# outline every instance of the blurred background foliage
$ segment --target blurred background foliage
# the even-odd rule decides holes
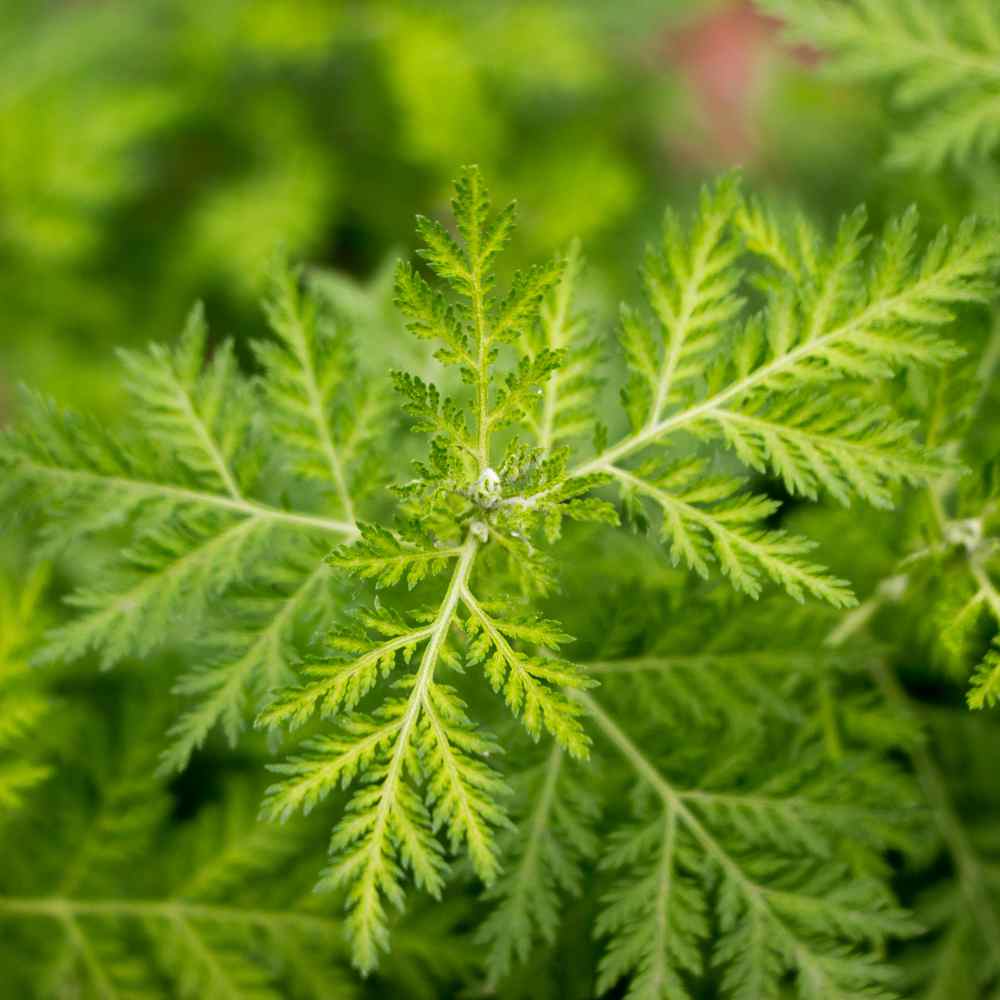
[[[7,0],[0,8],[0,289],[5,319],[0,335],[0,405],[10,408],[10,382],[26,380],[64,399],[114,410],[115,385],[105,377],[112,346],[174,336],[192,299],[205,298],[217,328],[240,336],[260,321],[254,310],[266,264],[276,246],[342,275],[332,286],[357,319],[379,317],[387,304],[386,263],[410,241],[413,214],[439,211],[458,164],[478,161],[502,198],[516,195],[522,204],[521,255],[535,259],[579,235],[592,266],[592,283],[613,301],[630,290],[637,249],[654,230],[664,203],[683,201],[706,174],[739,163],[755,181],[832,215],[867,196],[890,211],[895,205],[866,186],[887,184],[880,172],[838,168],[879,160],[885,130],[870,99],[815,78],[813,54],[781,45],[775,24],[746,3],[663,0],[456,0],[431,5],[404,0]],[[951,201],[958,193],[946,184],[927,198]]]

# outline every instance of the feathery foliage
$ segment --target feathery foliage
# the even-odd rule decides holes
[[[988,0],[766,0],[759,0],[761,8],[784,19],[794,40],[812,45],[832,56],[831,71],[838,76],[861,81],[880,81],[890,84],[895,105],[906,117],[907,129],[895,135],[890,160],[895,166],[937,170],[949,162],[964,166],[993,154],[1000,142],[1000,11]]]
[[[699,439],[722,439],[749,468],[773,470],[792,492],[815,497],[821,488],[843,503],[856,496],[882,506],[890,501],[889,489],[902,481],[924,481],[943,470],[940,458],[908,439],[911,432],[886,410],[860,414],[818,401],[817,392],[877,383],[904,365],[939,366],[957,357],[958,349],[935,332],[958,303],[984,300],[992,251],[989,234],[969,221],[953,235],[944,232],[921,254],[915,250],[917,220],[914,211],[888,226],[876,253],[867,255],[863,213],[845,219],[832,246],[826,248],[802,218],[788,234],[758,205],[743,206],[731,180],[703,194],[698,217],[688,240],[673,215],[665,220],[662,247],[649,253],[643,273],[651,310],[628,310],[623,314],[622,343],[632,376],[623,397],[632,432],[561,477],[562,481],[599,475],[617,482],[628,515],[644,521],[647,501],[662,511],[662,534],[673,559],[706,576],[714,562],[738,589],[756,597],[766,576],[800,599],[807,593],[840,607],[854,602],[846,584],[807,559],[809,541],[764,526],[778,506],[774,500],[747,492],[738,478],[710,474],[704,460],[663,448],[682,432]],[[760,284],[765,297],[763,308],[744,319],[739,291],[741,230],[749,250],[765,268]]]
[[[321,998],[362,996],[346,964],[341,921],[310,889],[312,873],[304,858],[321,856],[323,833],[314,826],[276,827],[254,821],[258,792],[239,776],[228,781],[221,799],[178,825],[170,823],[170,797],[161,783],[149,780],[159,749],[158,735],[136,732],[150,718],[140,708],[141,691],[131,692],[124,716],[109,721],[96,713],[80,733],[90,747],[84,763],[62,767],[48,802],[60,806],[58,830],[47,830],[46,806],[27,810],[1,834],[5,856],[12,858],[0,884],[1,952],[5,969],[19,978],[4,988],[21,988],[24,996],[146,997]],[[415,953],[409,972],[426,984],[434,981]],[[136,865],[155,848],[160,860],[152,871]]]
[[[573,756],[587,749],[577,718],[582,679],[566,662],[520,651],[518,643],[552,652],[565,638],[554,624],[493,608],[478,596],[472,575],[479,548],[522,557],[498,572],[546,588],[524,541],[540,528],[551,542],[563,517],[614,523],[618,516],[605,500],[584,494],[617,481],[630,518],[642,518],[642,498],[659,504],[672,556],[705,576],[715,561],[738,589],[757,597],[765,573],[799,599],[808,593],[841,607],[853,602],[845,583],[802,557],[812,547],[804,540],[759,525],[777,509],[773,501],[742,492],[738,481],[709,475],[704,459],[647,457],[637,468],[625,464],[633,456],[658,451],[675,431],[726,442],[752,468],[774,470],[796,492],[815,497],[820,485],[844,503],[854,495],[886,507],[894,486],[939,475],[947,464],[912,440],[913,427],[884,409],[847,417],[802,397],[818,384],[875,383],[905,364],[942,365],[958,351],[933,331],[950,318],[952,304],[982,300],[991,253],[986,236],[969,223],[951,238],[944,233],[917,259],[914,254],[916,219],[912,213],[890,227],[866,277],[860,272],[866,245],[860,214],[844,222],[834,246],[825,249],[803,220],[789,237],[757,205],[745,206],[732,180],[705,194],[690,236],[674,216],[666,217],[662,249],[650,251],[644,271],[652,316],[633,310],[623,316],[623,344],[633,375],[624,397],[631,431],[614,445],[599,431],[600,454],[570,469],[566,449],[553,449],[563,388],[573,405],[594,383],[560,380],[559,367],[574,341],[563,332],[571,309],[565,300],[577,263],[547,265],[514,277],[507,293],[496,293],[490,265],[510,233],[511,210],[490,217],[480,175],[471,170],[460,180],[453,208],[462,245],[439,223],[419,220],[429,266],[453,293],[450,298],[405,263],[397,274],[397,299],[416,336],[437,342],[437,360],[458,368],[469,405],[406,373],[395,380],[417,428],[432,435],[430,458],[415,464],[416,476],[398,489],[406,512],[435,527],[438,546],[373,530],[333,560],[343,568],[387,585],[404,578],[414,586],[449,556],[456,566],[438,604],[408,619],[365,614],[365,632],[335,642],[346,654],[328,667],[312,666],[313,681],[278,698],[264,714],[265,723],[301,723],[313,712],[345,715],[338,736],[312,739],[306,753],[277,768],[286,777],[269,793],[269,813],[284,816],[367,774],[333,840],[334,860],[323,880],[351,888],[349,921],[359,964],[366,969],[385,940],[384,898],[400,902],[404,867],[430,893],[440,893],[444,871],[441,848],[429,834],[440,825],[448,829],[451,849],[465,844],[474,869],[488,886],[497,876],[495,832],[505,824],[499,776],[480,760],[492,750],[458,703],[443,711],[437,700],[436,664],[459,665],[451,631],[459,626],[467,639],[464,667],[484,666],[489,680],[536,738],[546,730]],[[751,250],[764,260],[764,308],[745,319],[738,289],[744,232]],[[509,443],[498,469],[493,468],[492,431],[529,412],[533,394],[542,417],[524,420],[538,444]],[[417,668],[397,684],[404,696],[383,702],[373,715],[352,714],[375,683],[395,670],[400,660]],[[496,938],[491,974],[502,976],[514,947],[524,953],[531,932],[515,914],[510,938]],[[520,327],[537,330],[532,349],[497,379],[492,368]],[[453,751],[459,730],[448,731],[441,716],[466,726],[465,746]],[[410,774],[424,776],[423,797],[406,781]],[[420,753],[421,723],[434,735]],[[709,360],[714,360],[708,379],[698,377]]]
[[[764,653],[744,663],[739,650],[752,648],[753,634],[732,629],[702,655],[703,637],[732,619],[733,606],[715,608],[678,635],[671,653],[613,656],[581,664],[603,680],[596,694],[580,693],[604,745],[614,750],[593,782],[560,784],[559,753],[525,774],[524,843],[513,848],[511,871],[489,895],[495,904],[480,933],[491,944],[490,970],[502,996],[512,954],[525,958],[552,943],[553,914],[567,909],[583,861],[601,844],[600,907],[588,920],[601,946],[594,991],[600,996],[619,985],[624,996],[650,998],[695,996],[709,975],[725,996],[777,996],[789,973],[794,973],[799,996],[888,995],[897,978],[877,957],[883,938],[913,935],[917,927],[888,893],[879,856],[887,846],[910,853],[928,822],[909,777],[883,759],[886,752],[920,745],[916,724],[875,699],[864,668],[880,654],[860,637],[824,641],[841,628],[842,618],[818,608],[804,610],[787,650],[771,652],[772,690],[732,689],[730,679],[766,666]],[[652,622],[672,591],[649,587],[633,619],[636,635],[656,634]],[[763,632],[776,630],[785,610],[777,601],[760,607],[752,623]],[[606,651],[606,629],[597,624],[589,641]],[[551,858],[551,876],[537,870],[537,854]],[[742,718],[730,712],[736,701],[743,706]],[[673,738],[662,738],[665,723]]]
[[[523,804],[518,818],[523,830],[512,836],[507,871],[485,894],[485,900],[495,905],[478,930],[477,939],[488,947],[487,974],[493,988],[509,974],[515,962],[526,962],[538,937],[552,945],[560,923],[560,898],[566,894],[579,895],[583,885],[583,864],[594,859],[599,843],[592,827],[596,818],[595,797],[589,793],[580,774],[572,772],[573,764],[562,748],[555,744],[541,763],[519,776],[519,798]]]
[[[497,0],[431,5],[404,0],[143,0],[0,2],[0,290],[7,333],[0,332],[0,1000],[145,1000],[155,998],[422,1000],[998,1000],[1000,991],[1000,321],[997,210],[1000,187],[1000,0]],[[474,153],[496,180],[494,204],[477,168],[462,169],[451,213],[442,195],[457,163]],[[704,177],[737,162],[764,185],[760,201],[734,176]],[[319,265],[301,269],[273,252],[275,241]]]
[[[966,698],[970,707],[980,709],[995,705],[999,676],[996,651],[1000,635],[1000,527],[995,457],[1000,441],[989,415],[998,403],[996,379],[1000,357],[1000,324],[994,311],[989,327],[980,332],[982,353],[917,384],[910,406],[928,426],[928,444],[955,457],[962,465],[951,474],[933,480],[912,497],[905,510],[892,560],[882,567],[883,581],[868,600],[878,606],[915,602],[924,612],[913,624],[914,637],[928,647],[930,664],[942,675],[968,685]]]
[[[242,827],[260,839],[190,891],[166,882],[138,901],[96,909],[66,894],[5,904],[12,914],[63,920],[68,952],[91,978],[146,975],[138,965],[99,959],[129,915],[161,963],[185,970],[182,995],[275,996],[275,964],[290,969],[321,946],[334,922],[360,972],[376,970],[413,885],[438,900],[461,871],[481,883],[486,981],[499,990],[521,964],[558,940],[561,911],[581,892],[586,868],[600,852],[598,992],[625,980],[630,998],[692,997],[709,981],[727,998],[776,997],[790,978],[799,997],[890,996],[884,942],[915,931],[888,888],[884,853],[909,850],[914,791],[890,759],[914,742],[912,727],[872,699],[869,645],[842,642],[832,616],[857,604],[849,582],[814,558],[815,543],[786,524],[765,476],[796,498],[888,510],[912,487],[949,478],[960,466],[897,391],[902,378],[934,380],[963,353],[944,330],[954,317],[989,298],[995,234],[972,220],[921,245],[915,211],[871,237],[857,211],[827,240],[801,216],[786,224],[725,178],[703,192],[691,220],[669,211],[641,269],[645,302],[622,310],[619,340],[626,370],[619,415],[599,409],[602,347],[576,302],[583,274],[579,247],[500,281],[501,255],[514,233],[514,205],[494,210],[478,168],[465,168],[456,186],[453,227],[419,217],[422,264],[400,263],[394,299],[411,332],[433,350],[434,369],[391,373],[411,428],[430,438],[425,451],[382,492],[390,441],[384,403],[360,375],[353,340],[301,274],[278,261],[267,306],[272,336],[254,342],[255,374],[242,375],[229,342],[210,343],[202,314],[195,310],[176,348],[124,354],[134,412],[130,431],[115,433],[36,400],[0,446],[6,498],[41,509],[46,552],[72,552],[92,539],[130,539],[69,595],[78,613],[50,633],[38,659],[50,664],[94,654],[103,666],[181,648],[188,667],[174,687],[191,705],[170,727],[160,771],[182,770],[217,726],[235,743],[249,714],[293,743],[263,798],[267,823],[339,805],[318,887],[333,893],[345,916],[288,920],[317,941],[282,938],[283,919],[240,925],[259,946],[239,951],[221,904],[247,891],[252,913],[271,912],[252,892],[295,858],[295,834],[223,818],[216,846]],[[651,594],[652,607],[688,610],[688,628],[653,615],[629,638],[636,600],[623,591],[607,609],[586,570],[592,551],[634,544],[613,531],[622,522],[644,534],[651,520],[669,560],[637,555],[671,584]],[[589,591],[581,612],[560,596],[578,573]],[[617,628],[602,636],[593,627],[610,608]],[[178,844],[185,879],[200,869]],[[560,620],[582,622],[575,641]]]
[[[717,775],[689,791],[678,789],[594,701],[589,706],[601,729],[659,800],[656,811],[643,802],[636,824],[626,825],[613,836],[603,864],[621,877],[609,891],[595,931],[611,939],[600,968],[599,990],[632,973],[629,997],[658,998],[693,995],[686,984],[702,975],[702,945],[709,937],[708,908],[714,908],[720,931],[712,936],[712,964],[717,967],[726,996],[775,996],[787,973],[795,973],[798,995],[805,998],[861,994],[890,979],[871,950],[887,937],[907,936],[916,929],[877,880],[833,863],[837,839],[854,838],[864,829],[865,850],[883,850],[889,826],[882,811],[895,794],[902,796],[893,809],[906,810],[907,787],[879,766],[823,762],[823,751],[805,741],[797,750],[799,765],[760,783],[753,781],[754,761],[746,746],[728,749],[735,759],[718,761],[707,773]]]
[[[117,437],[98,424],[60,411],[46,400],[28,397],[22,427],[7,434],[3,452],[14,502],[29,510],[36,505],[60,516],[46,519],[44,538],[51,552],[128,524],[132,543],[104,568],[96,585],[79,587],[69,598],[80,615],[50,632],[38,659],[49,663],[97,652],[106,668],[130,656],[143,656],[182,635],[199,650],[193,669],[179,680],[176,691],[197,701],[173,726],[163,763],[167,769],[180,768],[216,725],[235,739],[253,705],[260,705],[267,692],[291,680],[298,646],[309,624],[329,614],[336,597],[324,559],[332,542],[355,536],[353,497],[372,489],[370,438],[379,431],[377,402],[352,373],[347,338],[312,296],[303,295],[298,274],[279,262],[269,309],[275,338],[255,344],[264,372],[255,380],[238,373],[230,341],[213,346],[207,364],[208,332],[201,309],[194,309],[176,348],[122,353],[136,414],[131,431]]]

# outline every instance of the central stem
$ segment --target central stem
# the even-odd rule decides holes
[[[481,303],[477,294],[475,309],[478,347],[477,369],[477,400],[478,422],[477,449],[480,474],[484,473],[490,466],[488,431],[489,427],[488,410],[488,351]]]
[[[477,455],[480,475],[490,466],[489,455],[488,370],[488,353],[489,341],[480,268],[475,264],[471,269],[472,289],[471,298],[476,346],[477,426]]]

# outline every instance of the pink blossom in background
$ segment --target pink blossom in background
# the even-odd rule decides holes
[[[774,55],[784,53],[807,66],[817,61],[817,53],[798,47],[790,48],[779,41],[780,23],[775,19],[761,14],[749,0],[737,0],[665,33],[662,49],[667,61],[679,75],[694,97],[701,134],[697,137],[675,135],[670,138],[671,151],[690,166],[749,163],[759,158],[762,143],[755,124],[757,94],[764,67]]]

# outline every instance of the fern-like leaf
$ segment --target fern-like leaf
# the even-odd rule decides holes
[[[357,388],[354,356],[345,334],[327,311],[322,310],[318,296],[303,293],[301,273],[281,261],[275,267],[273,295],[267,307],[275,341],[256,340],[253,348],[266,373],[263,382],[274,431],[281,441],[287,462],[293,455],[292,467],[296,475],[323,485],[334,494],[337,510],[348,522],[355,520],[354,491],[343,452],[347,433],[351,427],[350,414],[363,398]]]
[[[1000,142],[1000,14],[991,0],[852,0],[842,3],[831,0],[759,0],[763,8],[786,21],[792,39],[815,46],[832,57],[829,69],[839,77],[865,81],[871,80],[890,83],[896,105],[913,121],[908,131],[897,133],[891,156],[893,164],[935,170],[950,161],[963,165],[989,155]]]
[[[508,975],[515,963],[525,964],[538,941],[552,944],[559,926],[562,898],[580,894],[584,879],[584,863],[597,853],[597,839],[592,828],[598,804],[580,774],[574,773],[564,750],[555,744],[542,764],[519,776],[520,820],[524,830],[511,837],[511,854],[501,877],[483,896],[494,907],[477,932],[477,939],[489,948],[487,961],[488,981],[493,988]]]
[[[331,610],[329,572],[322,563],[330,543],[357,535],[348,487],[367,462],[372,427],[357,428],[371,412],[350,402],[340,388],[354,379],[347,349],[309,296],[302,295],[296,272],[279,269],[271,315],[280,340],[258,344],[265,375],[256,383],[239,374],[228,343],[209,350],[202,311],[194,310],[174,352],[159,347],[123,355],[136,416],[135,429],[119,438],[95,423],[60,413],[42,399],[27,398],[23,425],[5,433],[0,451],[7,478],[3,488],[20,507],[45,511],[48,546],[62,549],[86,536],[129,524],[134,541],[68,598],[78,616],[51,632],[38,658],[45,662],[74,658],[95,650],[107,667],[129,656],[142,656],[178,638],[180,621],[198,649],[193,670],[178,684],[178,692],[201,701],[173,727],[164,766],[180,768],[218,723],[235,740],[252,703],[262,704],[270,690],[291,680],[303,624]],[[287,439],[289,462],[265,483],[261,476],[261,441]],[[301,488],[312,476],[325,474],[344,520],[325,513],[331,501]],[[332,464],[319,469],[320,457],[337,461],[343,482],[334,477]],[[292,510],[280,504],[291,494],[302,506]],[[263,419],[257,412],[256,399],[264,399]]]
[[[917,219],[913,211],[888,226],[876,252],[867,254],[863,212],[847,217],[829,246],[800,218],[791,235],[758,205],[742,206],[730,181],[704,194],[688,241],[671,216],[666,221],[663,249],[652,253],[645,270],[653,323],[636,309],[624,313],[622,342],[634,375],[623,398],[632,431],[526,499],[536,504],[567,480],[601,474],[620,482],[627,511],[642,523],[641,497],[654,501],[664,513],[664,536],[675,558],[704,575],[714,562],[738,589],[756,596],[764,574],[798,598],[808,594],[842,607],[854,601],[844,583],[803,558],[811,544],[764,525],[777,509],[772,501],[740,494],[735,480],[705,478],[706,467],[687,461],[666,465],[652,450],[672,445],[680,433],[727,442],[746,465],[778,473],[794,492],[814,497],[822,487],[844,503],[857,495],[881,507],[891,503],[890,487],[902,482],[923,482],[947,468],[940,455],[920,447],[910,436],[913,428],[883,406],[859,414],[818,395],[818,386],[858,394],[904,365],[941,366],[958,355],[958,348],[937,333],[961,303],[985,301],[994,255],[988,231],[969,220],[952,235],[944,231],[919,255],[915,250]],[[741,319],[738,287],[739,232],[745,232],[749,249],[770,265],[759,281],[768,300],[764,311]],[[642,465],[629,468],[628,461],[646,455]]]
[[[883,990],[890,972],[874,955],[885,937],[913,934],[915,928],[879,883],[852,878],[828,862],[834,839],[856,835],[865,815],[877,816],[871,801],[880,801],[892,783],[882,771],[847,797],[823,784],[854,781],[849,770],[818,781],[809,761],[779,776],[773,784],[726,792],[703,788],[687,792],[677,789],[602,707],[586,694],[576,696],[659,803],[652,817],[622,831],[612,843],[605,864],[622,874],[620,883],[607,895],[598,928],[611,939],[598,987],[605,990],[627,975],[630,997],[654,1000],[695,995],[691,986],[703,976],[703,951],[709,935],[708,908],[714,908],[719,928],[710,947],[724,997],[736,999],[777,995],[790,973],[802,1000],[841,996],[892,996]],[[864,827],[874,845],[884,844],[885,825],[877,821]],[[723,782],[732,765],[718,769]]]

